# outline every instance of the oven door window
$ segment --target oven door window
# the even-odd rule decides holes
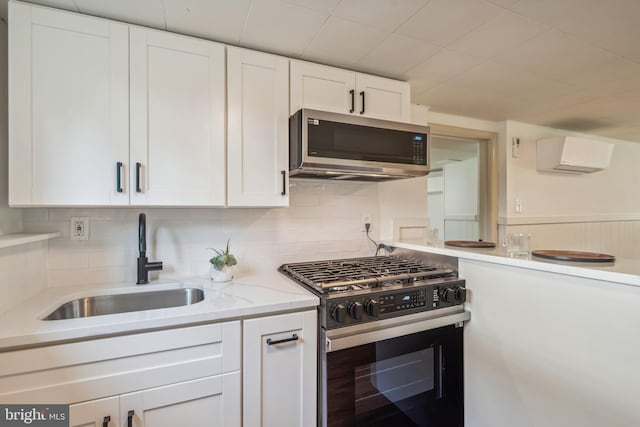
[[[327,354],[327,426],[405,426],[458,427],[463,425],[462,352],[462,328],[447,327],[431,331],[427,331],[351,348]]]

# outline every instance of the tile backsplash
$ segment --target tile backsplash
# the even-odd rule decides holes
[[[58,286],[115,282],[135,282],[136,260],[138,254],[137,231],[139,212],[147,213],[147,255],[151,261],[164,261],[164,270],[149,276],[173,279],[207,275],[212,251],[206,248],[223,248],[229,238],[232,251],[239,260],[238,273],[249,272],[274,271],[281,263],[294,261],[370,255],[374,252],[364,233],[360,231],[361,214],[373,215],[371,236],[376,240],[379,235],[379,202],[378,185],[373,183],[333,182],[292,180],[289,208],[76,208],[23,209],[23,224],[26,232],[61,231],[64,237],[49,242],[47,275],[49,286]],[[70,220],[71,216],[89,216],[89,241],[73,241],[69,239]]]

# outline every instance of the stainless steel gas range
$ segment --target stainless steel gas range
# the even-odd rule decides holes
[[[319,344],[318,426],[420,426],[463,427],[463,361],[462,324],[470,318],[463,305],[466,298],[465,281],[457,276],[457,259],[446,257],[428,260],[406,254],[402,256],[381,256],[283,264],[279,270],[320,297],[319,318]]]

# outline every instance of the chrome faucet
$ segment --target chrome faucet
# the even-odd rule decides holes
[[[146,216],[144,213],[140,213],[139,218],[139,227],[138,231],[139,243],[139,256],[137,259],[137,285],[149,283],[148,276],[149,271],[163,270],[163,262],[149,262],[146,256]]]

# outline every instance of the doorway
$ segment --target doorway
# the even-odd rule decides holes
[[[497,189],[496,150],[497,134],[488,132],[431,124],[431,158],[430,163],[431,171],[428,177],[427,213],[430,226],[439,229],[439,240],[472,240],[497,241]]]

